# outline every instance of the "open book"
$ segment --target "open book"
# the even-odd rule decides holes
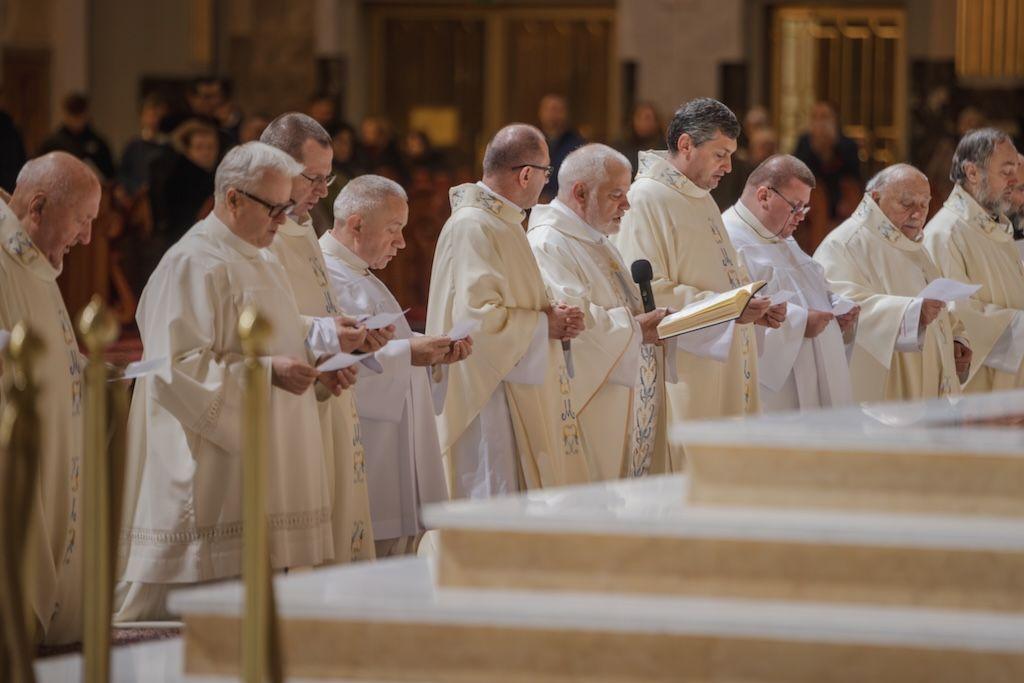
[[[657,328],[660,339],[665,339],[737,319],[743,312],[751,298],[766,285],[767,281],[757,281],[692,304],[665,317],[660,323]]]

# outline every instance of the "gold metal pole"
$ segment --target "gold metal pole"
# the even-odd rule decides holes
[[[245,588],[245,608],[242,626],[242,679],[248,683],[264,683],[268,678],[276,683],[282,681],[282,673],[269,552],[269,532],[266,513],[266,477],[267,461],[269,386],[266,380],[266,370],[260,363],[272,333],[271,324],[251,305],[242,312],[238,325],[245,361],[245,399],[243,419],[243,577]]]
[[[23,321],[13,328],[5,362],[11,377],[7,399],[0,421],[0,481],[2,485],[0,508],[0,525],[3,535],[0,540],[0,612],[3,618],[0,627],[4,636],[0,642],[0,679],[21,683],[35,682],[33,666],[35,617],[28,599],[31,572],[25,567],[29,554],[26,547],[32,522],[32,501],[36,491],[41,425],[36,405],[38,393],[33,370],[34,360],[45,350],[42,342]]]
[[[79,318],[78,330],[89,355],[85,373],[85,441],[83,471],[83,537],[84,541],[83,624],[84,676],[85,683],[106,683],[109,679],[115,540],[112,535],[115,516],[112,507],[112,496],[119,495],[113,488],[112,463],[107,447],[108,405],[108,370],[103,358],[104,352],[119,336],[119,326],[114,315],[98,296],[94,296]]]

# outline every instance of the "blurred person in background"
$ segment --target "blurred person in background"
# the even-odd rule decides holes
[[[859,201],[863,185],[860,168],[859,149],[855,141],[842,134],[836,107],[831,102],[819,101],[810,110],[808,130],[800,136],[793,154],[810,168],[823,188],[828,210],[828,216],[832,221],[850,216]]]
[[[140,114],[140,133],[128,142],[124,149],[118,174],[118,179],[121,186],[129,196],[133,196],[150,183],[150,168],[156,160],[169,152],[168,139],[160,130],[161,121],[168,114],[168,103],[161,93],[151,93],[143,99]]]
[[[571,126],[568,99],[562,94],[547,94],[540,100],[538,111],[539,127],[543,133],[547,142],[552,172],[542,192],[540,202],[545,203],[558,194],[558,171],[562,161],[570,153],[587,142],[582,135]]]
[[[636,174],[637,168],[638,152],[661,148],[664,143],[663,136],[664,126],[657,110],[652,102],[640,102],[634,106],[630,120],[629,128],[625,136],[616,142],[613,147],[628,158],[631,165],[631,176]]]
[[[115,171],[112,155],[108,143],[92,128],[88,97],[80,93],[74,93],[66,96],[62,104],[62,122],[58,129],[41,144],[38,154],[42,155],[54,151],[65,151],[86,162],[99,172],[102,179],[113,179]]]

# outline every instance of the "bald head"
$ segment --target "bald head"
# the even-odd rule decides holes
[[[28,161],[20,171],[10,205],[13,212],[34,243],[56,269],[61,267],[64,255],[76,244],[87,244],[91,238],[91,226],[98,212],[101,190],[99,181],[94,171],[74,156],[63,152],[53,152]]]
[[[77,194],[99,189],[99,181],[94,171],[79,159],[65,152],[58,152],[49,153],[28,161],[22,168],[18,175],[14,197],[27,193],[45,192],[55,201],[66,201],[69,197],[73,198]]]
[[[540,130],[528,124],[516,123],[507,126],[498,131],[486,148],[483,163],[484,181],[490,188],[506,197],[524,209],[532,207],[536,202],[547,179],[543,168],[551,164],[546,140]]]
[[[914,166],[900,163],[887,167],[870,179],[866,187],[866,194],[870,195],[888,219],[910,239],[914,241],[921,241],[931,199],[928,177]]]

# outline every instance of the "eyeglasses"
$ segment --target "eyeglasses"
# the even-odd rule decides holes
[[[330,174],[326,176],[321,175],[315,176],[309,176],[304,173],[299,173],[302,177],[314,185],[322,184],[326,187],[328,187],[334,183],[336,179],[336,174]]]
[[[514,170],[525,168],[532,168],[540,170],[544,172],[545,178],[550,178],[553,172],[554,167],[550,165],[546,166],[531,164],[523,164],[511,167]]]
[[[239,188],[234,188],[237,192],[255,202],[262,205],[268,209],[268,214],[270,218],[276,218],[287,211],[294,207],[295,202],[291,200],[283,204],[273,204]]]
[[[770,186],[767,188],[778,195],[790,208],[792,216],[805,217],[810,210],[810,205],[802,205],[791,201],[775,188]]]

